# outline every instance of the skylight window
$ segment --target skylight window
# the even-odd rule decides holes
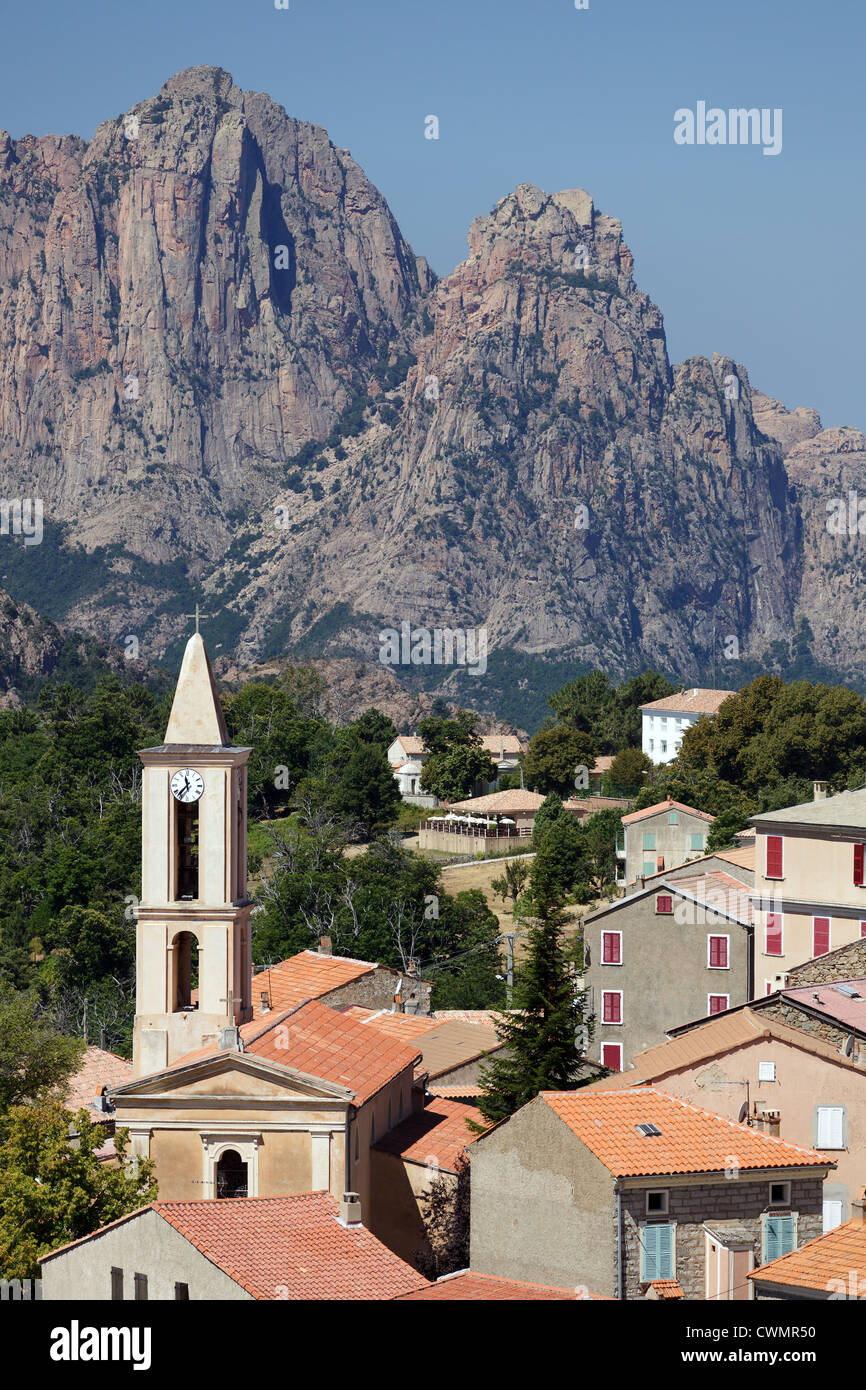
[[[656,1137],[661,1135],[661,1131],[654,1123],[641,1123],[636,1126],[638,1133],[645,1137]]]
[[[833,989],[848,998],[859,998],[860,996],[859,992],[852,985],[842,983],[833,986]]]

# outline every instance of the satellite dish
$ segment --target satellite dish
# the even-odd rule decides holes
[[[845,1055],[849,1057],[852,1056],[854,1049],[854,1038],[853,1034],[849,1034],[846,1040],[845,1047]]]
[[[742,1123],[747,1119],[748,1113],[748,1102],[744,1101],[740,1108],[737,1119],[738,1123]]]

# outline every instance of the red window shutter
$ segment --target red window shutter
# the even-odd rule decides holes
[[[830,919],[825,917],[815,917],[813,921],[813,957],[825,954],[830,950]]]
[[[768,836],[766,844],[766,877],[779,879],[783,878],[783,836]]]
[[[728,998],[724,995],[710,995],[709,1000],[710,1007],[709,1012],[711,1016],[719,1013],[727,1009],[728,1005]]]
[[[781,914],[775,913],[768,913],[766,917],[765,940],[765,953],[771,955],[782,955],[782,921]]]
[[[866,937],[866,921],[861,921],[860,926],[860,934],[861,938]]]
[[[864,882],[864,843],[858,843],[854,845],[854,872],[853,881],[856,886],[863,886]]]
[[[727,968],[728,964],[727,954],[728,942],[726,937],[722,936],[710,936],[709,963],[711,967],[722,968]]]
[[[603,963],[616,964],[621,964],[621,938],[618,933],[608,932],[602,933],[603,945],[603,952],[602,957]]]
[[[616,1024],[621,1023],[621,996],[620,992],[606,991],[603,994],[603,1023]]]
[[[621,1071],[621,1049],[619,1044],[602,1044],[602,1065],[611,1070],[616,1071]]]
[[[656,910],[657,914],[671,914],[673,910],[672,905],[672,895],[659,895],[657,898]]]

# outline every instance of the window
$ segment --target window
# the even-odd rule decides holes
[[[124,1297],[123,1287],[124,1281],[123,1269],[116,1267],[111,1267],[111,1301],[122,1301]]]
[[[692,851],[702,851],[704,848],[704,837],[702,833],[693,833],[690,837],[690,846]]]
[[[768,996],[773,993],[773,982],[770,980],[765,980],[765,994]]]
[[[862,938],[866,937],[866,921],[860,921],[860,937]]]
[[[654,833],[645,833],[643,836],[643,849],[646,850],[654,851],[656,847],[656,838]]]
[[[657,862],[656,866],[657,872],[661,872],[664,870],[665,866],[664,856],[660,855],[657,858]]]
[[[652,860],[648,860],[644,859],[643,864],[643,876],[650,876],[654,874],[655,870],[655,866]]]
[[[648,742],[649,750],[649,751],[653,751],[654,747],[654,741],[651,737]]]
[[[783,955],[782,940],[782,914],[776,913],[767,913],[765,927],[765,955]]]
[[[216,1165],[215,1177],[216,1197],[221,1199],[246,1198],[248,1194],[248,1169],[239,1152],[233,1149],[227,1149],[221,1155]]]
[[[670,1223],[655,1223],[640,1227],[641,1243],[641,1282],[648,1282],[663,1279],[671,1279],[675,1277],[674,1245],[674,1229]]]
[[[853,881],[856,886],[864,886],[864,847],[864,843],[856,843],[853,848]]]
[[[183,1282],[175,1282],[174,1289],[174,1293],[175,1301],[189,1301],[189,1288],[187,1283]]]
[[[622,1070],[622,1045],[618,1043],[603,1043],[601,1049],[601,1060],[604,1067],[612,1071],[619,1072]]]
[[[820,956],[830,951],[830,919],[826,917],[813,917],[813,956]]]
[[[716,969],[729,969],[728,955],[729,939],[728,935],[709,935],[708,940],[708,967]]]
[[[776,1078],[774,1061],[758,1061],[758,1082],[775,1082]]]
[[[844,1149],[844,1107],[818,1106],[816,1114],[816,1148],[823,1150]]]
[[[787,1215],[766,1215],[764,1226],[763,1255],[762,1263],[768,1263],[792,1251],[795,1247],[796,1236],[795,1227],[795,1219],[792,1213]]]
[[[148,1279],[146,1275],[139,1273],[134,1273],[134,1295],[135,1301],[148,1301]]]
[[[770,1206],[790,1206],[790,1182],[784,1181],[770,1183],[769,1188],[769,1202]]]
[[[839,1199],[824,1199],[822,1208],[823,1216],[822,1229],[824,1233],[834,1229],[842,1223],[843,1215],[843,1202]]]
[[[618,931],[602,931],[602,964],[622,965],[622,933]]]
[[[622,1025],[622,991],[602,991],[602,1023],[607,1024]]]
[[[667,743],[664,739],[660,743],[660,749],[662,753],[667,753]]]
[[[659,894],[656,900],[656,913],[666,915],[672,914],[673,910],[672,899],[672,895],[668,894]]]
[[[729,1006],[729,996],[726,994],[708,994],[708,1014],[712,1016],[727,1010]]]
[[[646,1211],[648,1215],[667,1215],[668,1211],[668,1192],[665,1190],[657,1190],[655,1191],[648,1191],[646,1195]]]
[[[783,836],[768,835],[766,842],[766,878],[781,879],[783,875]]]
[[[671,811],[669,814],[669,824],[674,825],[678,824],[678,819],[677,812]]]

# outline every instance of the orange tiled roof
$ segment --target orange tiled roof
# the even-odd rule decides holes
[[[394,1037],[409,1041],[433,1029],[441,1026],[441,1021],[430,1015],[412,1015],[396,1011],[382,1010],[374,1010],[356,1005],[351,1005],[339,1010],[346,1016],[373,1027]]]
[[[457,1160],[471,1142],[478,1137],[466,1127],[469,1120],[484,1124],[483,1116],[477,1107],[450,1099],[434,1099],[425,1109],[410,1116],[395,1127],[376,1144],[375,1148],[411,1162],[453,1172]]]
[[[282,1197],[152,1203],[154,1211],[257,1300],[312,1300],[391,1299],[420,1286],[421,1276],[386,1247],[365,1227],[345,1227],[338,1221],[338,1204],[328,1192],[315,1192]]]
[[[254,1007],[259,1008],[259,994],[267,992],[271,1009],[291,1008],[307,999],[318,998],[378,968],[374,963],[336,956],[328,956],[312,950],[305,950],[267,969],[258,972],[253,976],[252,993]]]
[[[87,1046],[80,1069],[68,1081],[64,1103],[72,1112],[84,1106],[95,1115],[105,1120],[105,1115],[93,1106],[94,1098],[101,1093],[102,1088],[122,1085],[132,1079],[132,1064],[129,1060],[94,1046]]]
[[[750,1272],[749,1279],[791,1287],[828,1291],[831,1280],[841,1280],[845,1287],[845,1296],[849,1297],[849,1282],[862,1291],[866,1272],[866,1223],[858,1217],[808,1242],[800,1248]],[[866,1298],[866,1293],[860,1292],[858,1298]],[[848,1280],[852,1271],[855,1275],[854,1280]]]
[[[674,1279],[664,1279],[660,1280],[650,1281],[648,1288],[652,1288],[657,1298],[661,1300],[676,1300],[685,1298],[684,1292],[678,1280]]]
[[[544,802],[546,798],[539,793],[519,788],[501,790],[493,793],[452,803],[447,803],[450,809],[475,813],[494,812],[536,812]]]
[[[740,1170],[834,1166],[833,1160],[815,1150],[797,1146],[756,1131],[649,1086],[606,1091],[592,1090],[541,1093],[541,1098],[616,1177],[725,1171],[735,1160]],[[647,1123],[657,1126],[661,1132],[659,1136],[643,1137],[636,1126]]]
[[[353,1092],[353,1104],[361,1106],[391,1080],[420,1059],[416,1046],[397,1041],[313,999],[297,1008],[257,1018],[241,1026],[239,1030],[244,1046],[244,1052],[344,1087]],[[189,1052],[175,1061],[168,1070],[175,1070],[221,1054],[219,1047],[215,1044]]]
[[[715,817],[678,801],[668,798],[663,801],[634,812],[622,817],[622,824],[627,825],[661,813],[676,810],[686,813],[709,822],[714,821]]]
[[[475,1273],[467,1270],[451,1275],[444,1276],[435,1283],[409,1293],[398,1295],[399,1301],[420,1300],[524,1301],[533,1300],[558,1301],[583,1301],[587,1295],[576,1290],[540,1285]],[[601,1301],[603,1296],[589,1295],[590,1300]]]
[[[453,1084],[439,1085],[431,1084],[428,1089],[430,1095],[443,1099],[450,1099],[473,1098],[480,1096],[483,1092],[483,1087],[477,1084],[465,1083],[463,1084]]]

